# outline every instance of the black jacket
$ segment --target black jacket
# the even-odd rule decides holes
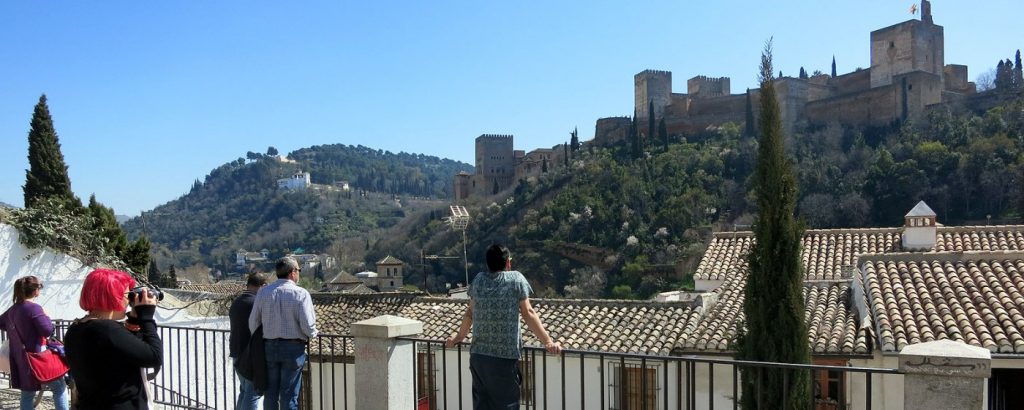
[[[229,340],[229,347],[230,357],[235,358],[239,358],[239,356],[248,344],[251,337],[251,331],[248,326],[249,318],[253,308],[255,297],[255,292],[245,291],[234,300],[229,310],[230,331]]]

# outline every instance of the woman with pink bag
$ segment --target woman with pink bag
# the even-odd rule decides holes
[[[67,410],[69,406],[66,383],[63,376],[47,383],[40,383],[33,375],[32,370],[29,366],[26,352],[39,352],[44,346],[43,341],[54,333],[54,326],[50,318],[46,315],[41,306],[31,300],[38,297],[43,285],[36,276],[28,276],[15,280],[13,292],[14,304],[0,316],[0,329],[6,332],[9,339],[9,348],[11,375],[10,380],[11,387],[21,390],[20,410],[30,410],[34,408],[33,399],[37,392],[43,389],[52,391],[56,410]]]

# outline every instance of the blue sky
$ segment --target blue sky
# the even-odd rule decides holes
[[[675,92],[685,92],[685,79],[699,74],[731,77],[734,94],[754,85],[760,49],[767,37],[774,36],[776,65],[787,75],[795,75],[801,67],[828,72],[834,54],[841,74],[869,64],[869,32],[915,17],[907,12],[913,1],[871,0],[833,2],[789,1],[693,1],[429,2],[427,1],[256,1],[104,2],[0,1],[0,149],[6,160],[0,163],[0,201],[20,206],[27,162],[27,132],[32,110],[41,93],[47,94],[75,192],[84,199],[93,194],[120,214],[135,215],[184,194],[193,181],[220,164],[275,145],[282,153],[313,145],[341,143],[440,156],[472,163],[474,138],[483,133],[515,134],[516,149],[546,148],[567,140],[571,129],[579,127],[581,139],[591,139],[596,118],[632,114],[632,74],[648,68],[673,71]],[[939,0],[932,3],[935,22],[945,27],[945,63],[968,64],[972,79],[1024,45],[1019,26],[1024,0],[970,2]]]

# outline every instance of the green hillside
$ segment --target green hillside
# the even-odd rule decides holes
[[[513,249],[515,267],[527,273],[542,295],[581,297],[648,297],[657,291],[685,287],[712,230],[749,230],[757,212],[749,197],[748,180],[756,160],[757,139],[741,135],[742,126],[730,123],[699,137],[675,138],[666,151],[660,144],[648,144],[639,158],[629,143],[607,149],[588,145],[575,153],[571,167],[520,183],[514,191],[469,205],[473,220],[467,232],[470,275],[479,269],[484,249],[492,242],[508,243]],[[983,113],[937,109],[916,122],[869,128],[798,125],[796,132],[788,136],[786,146],[797,173],[799,191],[798,212],[810,228],[901,226],[903,215],[922,198],[939,214],[940,223],[952,224],[1020,223],[1024,199],[1021,182],[1024,171],[1024,101],[1016,96]],[[407,260],[417,260],[421,248],[430,254],[462,255],[461,238],[436,220],[423,220],[404,235],[377,243],[370,255],[394,254]],[[442,290],[445,283],[465,282],[460,262],[433,261],[406,280],[421,285],[425,282],[431,290]]]
[[[153,255],[162,269],[172,264],[180,268],[199,264],[225,271],[233,269],[235,251],[241,248],[252,251],[267,248],[276,256],[300,247],[309,252],[330,252],[358,266],[370,241],[409,216],[441,206],[451,195],[452,174],[472,169],[466,164],[430,156],[382,151],[359,146],[325,145],[302,149],[291,153],[285,161],[259,154],[248,153],[249,160],[240,158],[214,169],[201,181],[197,180],[188,193],[126,222],[124,226],[130,236],[147,235],[153,244]],[[289,191],[278,189],[277,180],[301,171],[311,173],[314,185],[310,189]],[[345,191],[333,186],[334,181],[349,181],[352,190]],[[359,243],[360,252],[352,251],[354,241]]]

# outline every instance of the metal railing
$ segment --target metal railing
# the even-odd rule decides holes
[[[749,372],[758,392],[762,369],[783,369],[784,386],[788,386],[787,378],[794,372],[808,372],[811,380],[809,408],[825,410],[854,408],[871,410],[874,405],[885,401],[877,387],[883,377],[896,377],[902,387],[902,375],[897,369],[757,362],[692,356],[667,356],[614,353],[580,350],[564,350],[560,355],[549,355],[544,349],[528,347],[523,349],[519,365],[521,377],[521,408],[530,409],[736,409],[741,407],[738,399],[742,393],[741,373]],[[472,408],[468,345],[445,349],[441,341],[418,338],[401,338],[415,344],[416,377],[413,391],[417,400],[417,410],[460,409]]]
[[[641,409],[648,410],[687,409],[737,409],[742,392],[741,374],[750,371],[756,384],[761,369],[785,369],[811,373],[812,385],[821,380],[819,387],[810,389],[810,407],[816,410],[849,409],[870,409],[882,401],[880,384],[885,377],[903,377],[896,369],[755,362],[692,356],[667,356],[613,353],[579,350],[564,350],[560,355],[551,355],[539,348],[523,348],[519,367],[521,375],[521,407],[527,409]],[[228,350],[229,330],[168,326],[158,326],[164,346],[164,366],[150,379],[155,402],[169,408],[196,409],[233,409],[239,385]],[[463,344],[446,350],[442,341],[419,338],[399,338],[413,344],[414,382],[411,388],[417,400],[415,410],[472,409],[472,375],[469,369],[469,347]],[[353,337],[321,334],[307,346],[308,360],[303,370],[300,409],[355,409],[355,379]],[[62,338],[70,322],[56,320],[57,335]]]

